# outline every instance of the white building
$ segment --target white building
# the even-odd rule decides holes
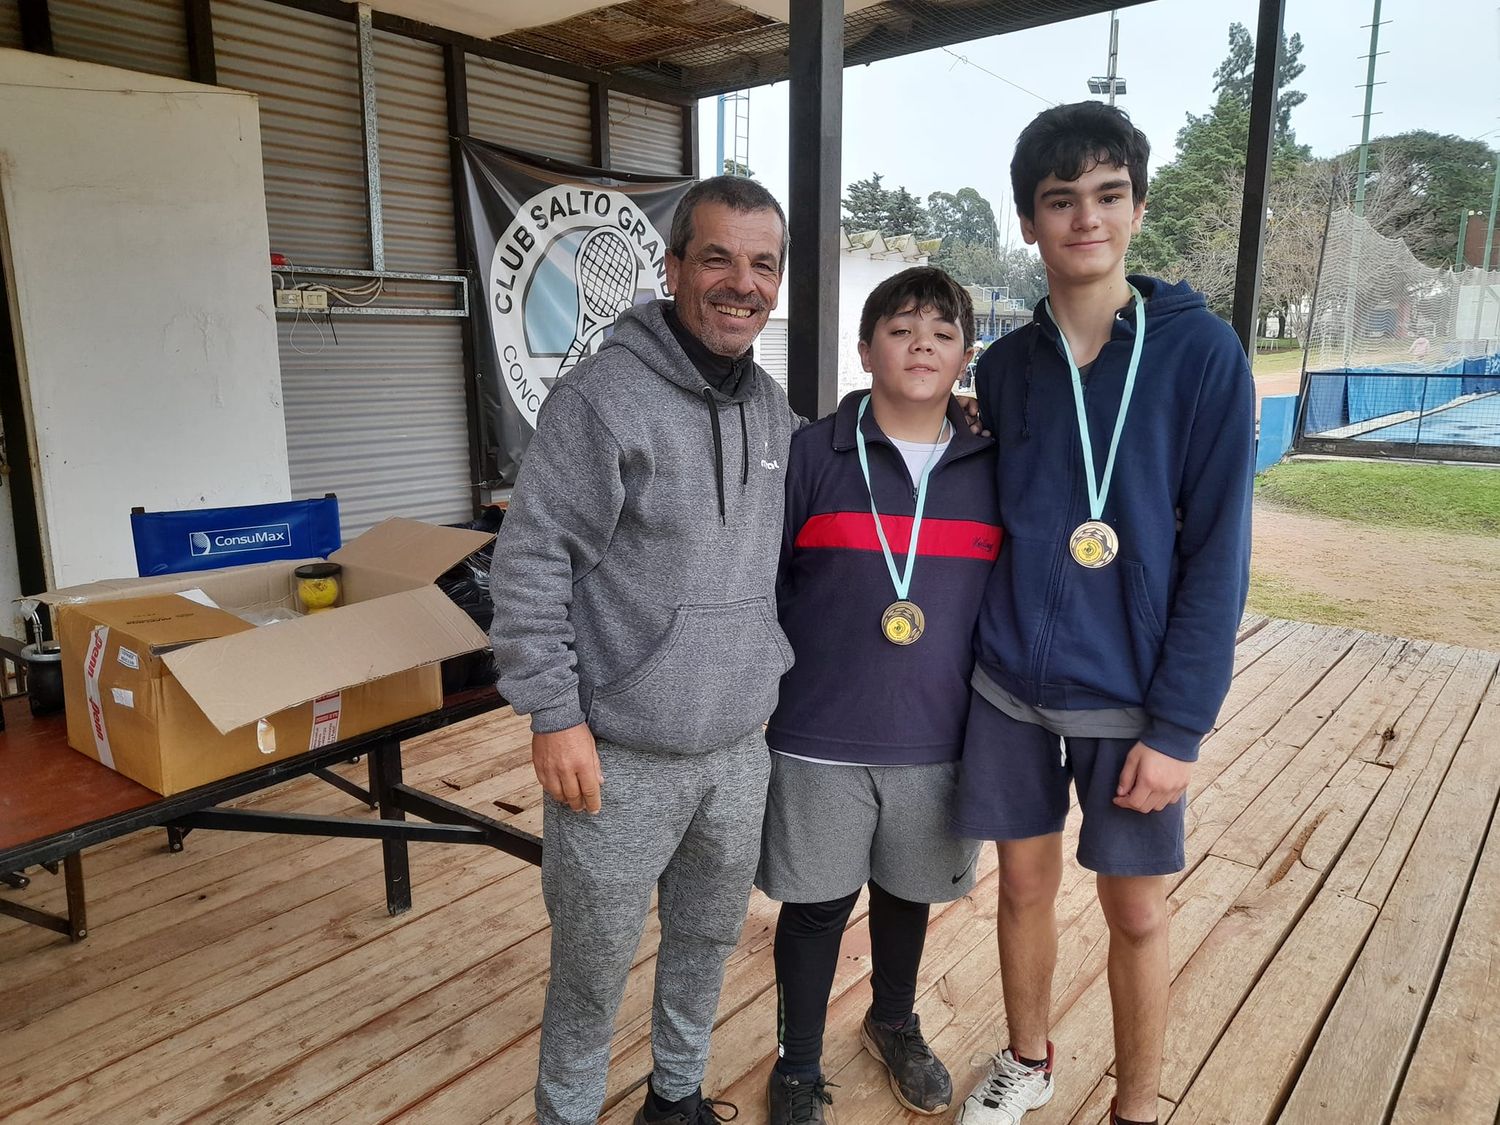
[[[941,239],[922,240],[911,234],[887,235],[875,230],[851,234],[844,230],[840,265],[839,318],[839,395],[870,386],[870,376],[862,368],[857,350],[859,318],[865,299],[874,287],[886,278],[910,267],[926,265],[941,245]],[[758,363],[785,387],[787,368],[787,325],[792,311],[787,306],[783,288],[783,302],[772,314],[755,347],[755,357]]]

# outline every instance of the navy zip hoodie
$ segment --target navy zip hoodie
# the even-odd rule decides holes
[[[805,757],[868,765],[910,765],[954,761],[960,756],[968,708],[975,618],[1001,539],[995,493],[993,440],[971,434],[963,411],[950,398],[951,443],[931,469],[909,597],[924,611],[925,631],[915,643],[901,647],[883,638],[880,617],[897,596],[879,543],[856,448],[855,429],[859,406],[869,391],[846,395],[836,413],[793,434],[786,485],[787,501],[778,585],[779,619],[795,654],[795,667],[782,677],[778,705],[766,733],[774,750]],[[898,570],[904,569],[917,490],[902,456],[867,409],[863,424],[873,490]]]
[[[1207,309],[1203,296],[1187,286],[1135,275],[1130,279],[1146,300],[1146,341],[1102,519],[1118,532],[1121,551],[1113,564],[1091,571],[1071,560],[1069,534],[1091,516],[1070,376],[1057,327],[1041,306],[1032,324],[1008,335],[984,352],[976,374],[982,415],[997,436],[999,498],[1007,538],[985,594],[976,636],[976,659],[990,679],[1032,707],[1071,709],[1144,708],[1148,721],[1140,740],[1175,759],[1195,761],[1202,737],[1212,729],[1230,683],[1235,639],[1248,587],[1255,395],[1246,356],[1231,328]],[[1103,474],[1135,335],[1134,304],[1122,309],[1085,382],[1085,403],[1096,473]]]

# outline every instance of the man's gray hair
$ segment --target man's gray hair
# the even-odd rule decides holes
[[[770,192],[756,181],[745,177],[721,175],[699,181],[690,188],[678,203],[671,225],[670,250],[679,259],[684,258],[693,236],[692,218],[695,208],[701,203],[717,203],[739,212],[773,211],[779,219],[782,229],[781,256],[777,266],[784,268],[789,240],[786,217],[781,206]]]

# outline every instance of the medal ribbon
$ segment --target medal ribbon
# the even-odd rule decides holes
[[[916,502],[904,574],[898,574],[893,553],[889,545],[873,495],[865,440],[862,430],[862,420],[872,398],[867,395],[860,404],[856,424],[856,443],[860,465],[871,501],[871,510],[882,551],[898,600],[907,601],[917,552],[919,532],[923,517],[928,479],[940,446],[942,435],[947,424],[946,416],[939,431],[938,438],[919,477]]]
[[[1134,389],[1146,333],[1144,299],[1135,286],[1129,285],[1135,304],[1135,338],[1102,482],[1096,483],[1096,473],[1083,393],[1081,373],[1075,361],[1065,333],[1059,328],[1059,334],[1070,372],[1087,480],[1091,520],[1101,520],[1115,465],[1118,447]]]

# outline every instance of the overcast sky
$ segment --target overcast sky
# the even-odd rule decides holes
[[[1003,234],[1009,212],[1008,164],[1018,130],[1047,104],[1087,98],[1086,79],[1106,72],[1109,18],[1102,14],[1051,26],[863,66],[845,71],[843,183],[880,171],[887,187],[904,186],[923,198],[932,191],[974,187],[994,203]],[[1421,128],[1500,144],[1500,5],[1494,0],[1383,0],[1377,69],[1372,136]],[[1188,112],[1203,113],[1213,104],[1212,73],[1227,52],[1229,24],[1238,21],[1255,31],[1256,7],[1252,0],[1156,0],[1120,10],[1120,72],[1130,92],[1118,100],[1153,143],[1152,170],[1174,156],[1176,135]],[[1297,138],[1325,156],[1358,143],[1369,43],[1372,0],[1287,0],[1286,32],[1302,34],[1305,72],[1294,84],[1309,96],[1292,116]],[[787,204],[787,85],[783,83],[751,91],[749,160],[753,172]],[[702,172],[711,174],[716,148],[715,101],[700,105]]]

